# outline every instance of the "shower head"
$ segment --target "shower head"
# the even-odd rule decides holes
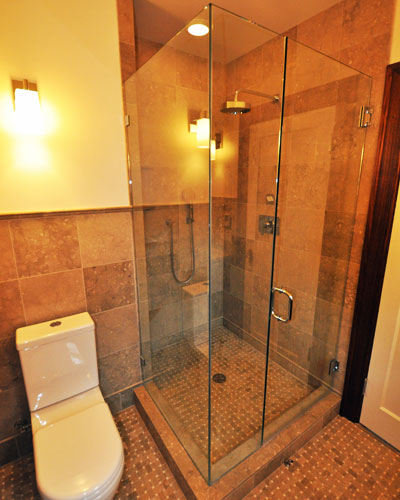
[[[221,109],[221,112],[226,113],[238,115],[236,114],[243,114],[249,112],[251,109],[251,105],[248,103],[244,101],[239,101],[235,99],[234,101],[230,100],[226,101]]]
[[[248,112],[251,110],[251,106],[248,102],[238,100],[238,96],[240,92],[265,97],[272,100],[274,102],[279,102],[280,98],[279,95],[271,95],[248,89],[239,89],[235,91],[234,100],[227,100],[221,108],[221,112],[232,114],[243,114]]]

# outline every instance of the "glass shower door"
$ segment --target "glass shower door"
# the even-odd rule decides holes
[[[277,212],[277,234],[275,248],[273,302],[270,335],[265,414],[264,441],[280,428],[307,409],[317,400],[332,390],[341,391],[344,377],[348,337],[358,269],[351,252],[365,134],[365,128],[359,126],[360,108],[369,104],[371,78],[293,40],[288,39],[285,81],[285,98]],[[274,410],[279,399],[281,407],[278,419],[273,426],[268,424],[275,419]]]
[[[212,6],[211,61],[212,123],[211,140],[220,139],[220,145],[211,161],[211,227],[210,274],[211,296],[210,338],[211,350],[210,375],[210,482],[215,481],[261,446],[268,329],[268,318],[274,238],[272,222],[275,214],[277,165],[279,153],[284,65],[284,38],[222,9]]]

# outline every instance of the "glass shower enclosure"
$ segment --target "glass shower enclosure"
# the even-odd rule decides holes
[[[356,272],[351,252],[365,129],[359,126],[360,107],[369,104],[371,78],[295,41],[279,35],[213,5],[208,5],[195,19],[210,28],[206,36],[194,37],[184,28],[136,72],[125,84],[126,103],[131,120],[128,134],[133,187],[135,249],[136,253],[142,370],[145,387],[206,481],[211,484],[331,391],[340,393],[344,367],[337,373],[337,360],[345,360],[346,346],[340,345],[341,333],[350,326],[351,297],[346,296],[346,285]]]

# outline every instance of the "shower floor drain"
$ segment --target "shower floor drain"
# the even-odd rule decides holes
[[[214,382],[219,383],[224,383],[226,380],[226,376],[222,373],[215,373],[212,378]]]

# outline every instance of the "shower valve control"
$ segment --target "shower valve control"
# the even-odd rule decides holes
[[[258,225],[260,234],[273,234],[274,230],[275,222],[275,216],[259,215],[259,223]],[[279,219],[277,216],[276,221],[276,233],[278,236],[279,232]]]

